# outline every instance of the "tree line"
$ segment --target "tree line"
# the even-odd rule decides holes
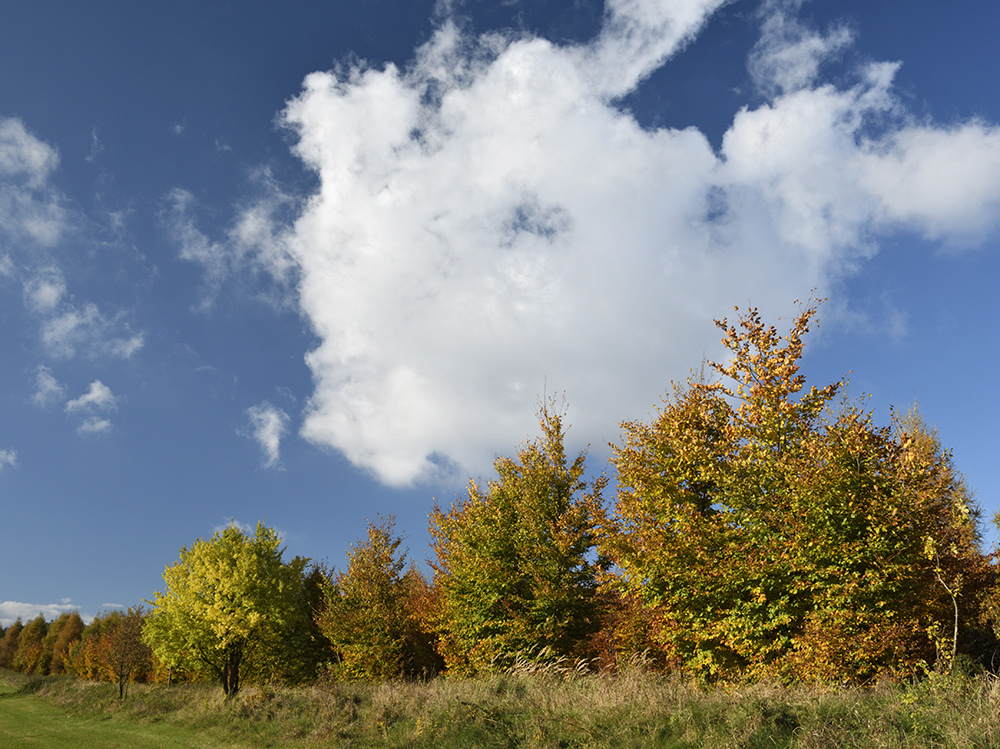
[[[846,380],[809,387],[799,369],[805,339],[820,304],[811,300],[782,335],[753,309],[717,323],[731,357],[674,386],[649,421],[625,421],[621,443],[612,446],[618,489],[609,507],[606,476],[587,478],[586,455],[566,456],[564,416],[549,402],[540,408],[540,437],[495,462],[496,478],[477,484],[447,507],[434,506],[429,519],[433,558],[429,578],[406,557],[392,517],[378,519],[349,551],[347,569],[337,572],[299,557],[286,561],[278,534],[261,522],[252,534],[233,525],[182,550],[147,608],[105,614],[85,627],[77,614],[13,624],[0,638],[0,667],[116,680],[122,697],[130,680],[215,679],[230,698],[248,681],[306,682],[320,678],[371,680],[483,675],[524,663],[568,662],[607,672],[638,655],[653,667],[724,682],[765,679],[858,684],[952,668],[961,660],[991,668],[998,643],[1000,604],[995,556],[982,551],[979,512],[948,450],[914,409],[879,426],[863,403],[846,398]]]

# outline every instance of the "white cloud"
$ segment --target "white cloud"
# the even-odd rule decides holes
[[[44,407],[63,402],[65,398],[66,389],[55,377],[51,369],[43,365],[39,365],[36,371],[35,390],[32,400],[35,404]]]
[[[66,285],[61,271],[57,267],[50,266],[37,270],[35,274],[24,283],[24,295],[27,306],[34,311],[43,314],[52,313],[58,306],[66,292]]]
[[[11,449],[12,450],[0,450],[0,472],[6,467],[15,467],[17,463],[17,455],[16,451]]]
[[[20,120],[13,118],[0,118],[0,176],[9,179],[20,179],[28,186],[34,188],[42,186],[58,165],[59,157],[55,150],[29,133]]]
[[[0,231],[19,241],[28,239],[44,246],[52,245],[57,241],[66,227],[67,217],[61,205],[60,195],[47,182],[58,165],[59,159],[56,150],[29,133],[21,121],[14,118],[0,118]]]
[[[290,418],[287,413],[267,401],[263,402],[246,410],[246,415],[250,423],[250,436],[258,443],[264,455],[264,466],[268,468],[280,468],[280,444],[282,439],[288,432]]]
[[[117,400],[110,389],[99,380],[94,380],[86,393],[75,399],[68,401],[65,406],[65,412],[70,413],[91,413],[97,411],[117,410]]]
[[[251,524],[238,521],[234,518],[230,518],[218,525],[214,526],[212,530],[213,534],[220,534],[230,527],[235,527],[243,533],[249,536],[253,536],[256,532],[256,524]]]
[[[206,286],[198,308],[206,312],[214,305],[216,296],[224,281],[235,274],[244,274],[248,280],[264,281],[256,284],[258,297],[276,307],[293,305],[291,290],[295,280],[295,264],[277,233],[280,218],[295,202],[292,196],[283,193],[267,170],[260,170],[253,176],[263,196],[243,209],[238,221],[231,229],[225,241],[213,241],[197,228],[194,216],[196,205],[195,197],[187,190],[173,189],[167,197],[161,219],[180,250],[180,258],[201,264],[204,268]]]
[[[41,614],[49,621],[56,619],[61,613],[68,613],[78,609],[78,607],[66,602],[69,599],[63,599],[64,603],[56,604],[38,604],[14,601],[6,601],[0,602],[0,625],[5,627],[12,625],[19,617],[24,624]]]
[[[91,146],[89,155],[84,159],[89,163],[94,163],[104,150],[104,146],[98,136],[97,128],[93,127],[91,135]]]
[[[818,76],[821,66],[850,46],[854,39],[850,29],[843,25],[836,26],[826,34],[819,34],[801,23],[795,15],[801,7],[803,0],[765,0],[760,10],[762,25],[761,39],[752,51],[748,66],[757,85],[770,95],[785,94],[811,86]]]
[[[86,303],[81,307],[68,303],[63,303],[42,321],[42,341],[51,356],[69,360],[80,353],[91,358],[129,359],[144,346],[144,333],[133,333],[124,313],[120,312],[110,317],[105,316],[94,303]]]
[[[1000,182],[996,127],[975,121],[947,129],[912,121],[892,92],[896,63],[872,63],[857,70],[853,84],[837,87],[820,79],[826,62],[845,53],[852,35],[841,28],[817,34],[793,18],[798,2],[771,2],[763,8],[761,41],[749,62],[766,104],[736,111],[719,153],[697,129],[645,129],[614,104],[688,41],[719,2],[611,1],[604,28],[590,45],[559,46],[545,40],[494,35],[470,40],[446,22],[406,69],[353,66],[307,76],[301,94],[289,102],[280,120],[297,137],[295,152],[320,183],[289,225],[274,225],[277,213],[246,211],[239,225],[252,223],[255,252],[246,252],[236,234],[214,243],[186,224],[185,256],[203,263],[216,283],[234,269],[294,261],[299,306],[320,342],[306,357],[316,386],[301,430],[306,439],[336,448],[386,483],[404,485],[457,467],[475,474],[534,432],[532,409],[544,387],[567,392],[574,439],[599,444],[616,437],[618,420],[645,415],[671,380],[720,350],[712,319],[751,299],[770,318],[816,287],[822,291],[877,250],[880,233],[903,230],[938,237],[995,230]]]
[[[110,389],[99,380],[95,380],[90,386],[87,392],[79,397],[67,402],[64,409],[67,414],[77,415],[83,418],[76,430],[82,434],[100,434],[110,431],[112,424],[105,414],[118,408],[119,398],[114,395]]]
[[[97,416],[89,416],[82,421],[77,430],[80,434],[100,434],[110,431],[112,425],[109,419]]]
[[[86,239],[80,214],[63,208],[64,198],[51,184],[51,178],[60,163],[57,151],[30,133],[20,119],[0,118],[0,240],[10,239],[11,252],[0,257],[0,275],[19,279],[22,284],[25,306],[40,320],[42,341],[51,356],[70,359],[80,352],[90,357],[130,358],[143,346],[143,335],[132,331],[123,312],[108,315],[90,302],[74,302],[68,295],[65,277],[57,259],[63,238]],[[123,213],[108,214],[108,228],[112,233],[121,231]],[[98,154],[100,145],[95,129],[92,133],[92,157]]]

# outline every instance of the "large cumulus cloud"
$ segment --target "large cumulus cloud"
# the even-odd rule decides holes
[[[771,313],[788,309],[792,299],[824,287],[875,251],[881,232],[907,230],[938,238],[989,233],[1000,194],[1000,134],[994,125],[972,121],[947,128],[909,118],[892,91],[896,63],[869,63],[855,71],[854,83],[835,86],[820,79],[825,61],[854,42],[841,27],[821,34],[798,23],[794,1],[764,4],[761,39],[749,63],[765,103],[736,111],[718,152],[697,129],[646,129],[615,104],[693,38],[719,1],[609,0],[604,27],[591,44],[559,46],[544,39],[493,34],[472,39],[445,22],[406,68],[353,65],[311,74],[280,118],[295,137],[295,152],[319,184],[290,225],[257,231],[253,253],[235,249],[241,259],[269,262],[284,275],[290,262],[297,270],[296,300],[320,342],[306,357],[316,385],[300,430],[308,440],[335,448],[386,483],[401,485],[456,469],[477,474],[532,432],[532,409],[542,391],[567,393],[575,438],[598,443],[615,437],[619,419],[645,415],[667,384],[716,351],[712,318],[749,299]]]

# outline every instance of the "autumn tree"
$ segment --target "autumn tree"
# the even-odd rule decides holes
[[[24,626],[19,635],[17,650],[14,656],[13,663],[13,669],[25,673],[44,673],[41,669],[43,662],[43,641],[48,630],[48,623],[43,614],[39,614]]]
[[[106,671],[99,652],[99,642],[102,634],[106,628],[112,625],[116,617],[120,616],[120,612],[112,611],[110,612],[99,612],[83,629],[77,642],[70,644],[66,661],[66,670],[81,679],[100,681],[106,678]]]
[[[420,616],[419,597],[428,585],[416,568],[407,564],[405,553],[399,549],[403,540],[395,533],[395,519],[391,516],[369,524],[367,541],[354,543],[348,552],[348,569],[331,580],[327,588],[326,605],[318,620],[320,628],[339,658],[333,672],[342,678],[373,681],[402,677],[412,677],[436,670],[431,636]]]
[[[471,674],[509,666],[516,657],[546,652],[557,657],[578,655],[598,625],[597,575],[599,566],[594,551],[603,514],[602,492],[607,480],[602,476],[589,483],[585,480],[585,452],[569,463],[565,454],[562,416],[546,406],[540,413],[541,438],[522,447],[516,458],[500,457],[494,462],[497,478],[482,486],[471,481],[466,498],[456,501],[447,511],[435,506],[429,523],[436,557],[434,582],[439,598],[438,620],[439,646],[449,671]]]
[[[805,337],[819,307],[817,302],[804,308],[783,337],[751,309],[734,325],[718,320],[731,361],[711,365],[720,379],[697,378],[677,386],[651,422],[625,422],[623,444],[614,448],[620,488],[616,511],[618,532],[608,546],[621,571],[622,587],[655,613],[657,642],[688,671],[723,679],[777,675],[793,678],[864,681],[884,672],[911,673],[922,659],[934,659],[932,643],[946,622],[953,624],[957,591],[983,590],[990,572],[977,545],[974,508],[941,446],[898,419],[891,427],[876,427],[869,412],[836,397],[845,386],[843,379],[821,388],[809,387],[799,369]]]
[[[55,674],[66,673],[72,645],[81,639],[84,628],[84,624],[78,612],[74,611],[60,616],[58,621],[62,620],[61,624],[57,629],[55,625],[48,635],[53,635],[53,630],[55,633],[53,639],[50,673]]]
[[[0,642],[0,668],[13,669],[14,665],[14,659],[17,652],[19,636],[24,626],[19,616],[10,626],[6,628],[3,638]]]
[[[140,608],[130,608],[125,613],[115,612],[107,617],[101,634],[96,643],[97,657],[104,667],[110,680],[118,684],[119,691],[118,699],[123,700],[127,695],[128,686],[137,675],[144,675],[151,667],[151,650],[143,640],[142,635],[144,620],[144,611]]]
[[[233,524],[206,540],[199,539],[189,548],[181,548],[179,561],[164,570],[165,592],[156,591],[143,637],[162,661],[207,670],[218,679],[227,698],[235,696],[246,679],[254,673],[275,672],[275,651],[281,647],[285,635],[297,622],[301,610],[303,576],[307,561],[298,557],[285,563],[279,537],[275,531],[259,523],[253,536]]]

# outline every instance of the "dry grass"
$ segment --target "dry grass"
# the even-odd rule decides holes
[[[246,688],[236,700],[224,702],[219,688],[204,684],[173,687],[135,685],[129,701],[119,706],[109,685],[89,685],[66,678],[50,677],[31,684],[36,695],[81,713],[104,713],[113,719],[151,723],[163,721],[255,746],[516,747],[799,747],[813,749],[840,747],[1000,747],[1000,684],[994,677],[931,677],[912,685],[884,684],[868,689],[760,684],[735,688],[707,687],[684,679],[647,673],[638,668],[615,677],[583,674],[576,668],[550,667],[515,668],[513,673],[475,680],[441,678],[426,683],[406,682],[363,684],[330,683],[298,688],[259,686]],[[0,682],[11,684],[5,673]]]

